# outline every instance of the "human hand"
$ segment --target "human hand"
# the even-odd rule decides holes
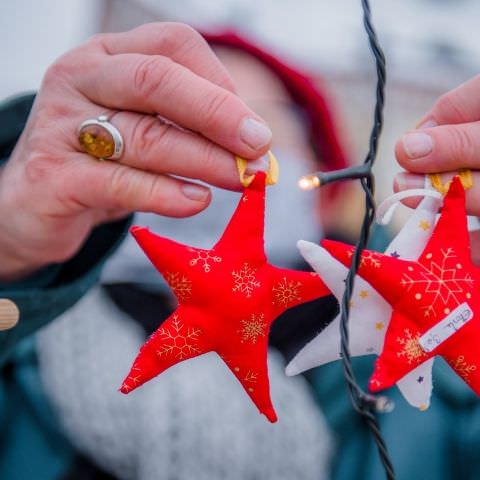
[[[47,264],[64,261],[75,254],[96,224],[121,217],[131,211],[148,211],[170,216],[189,216],[203,210],[211,200],[209,188],[177,177],[198,179],[210,184],[229,189],[241,188],[233,158],[235,154],[251,159],[259,158],[268,150],[271,138],[270,128],[236,96],[233,83],[225,69],[199,34],[186,25],[174,23],[157,23],[145,25],[125,33],[99,35],[61,57],[48,69],[37,96],[26,127],[9,161],[0,173],[0,213],[2,234],[0,238],[0,280],[17,279]],[[81,122],[105,113],[123,135],[125,146],[122,158],[116,161],[99,161],[83,152],[77,140],[77,128]],[[157,114],[183,128],[177,128],[158,119]],[[256,167],[263,167],[260,159]]]
[[[397,174],[394,187],[396,191],[414,188],[420,188],[424,186],[424,176],[419,174],[442,172],[442,182],[446,182],[456,174],[460,168],[468,168],[473,170],[473,187],[466,192],[466,198],[467,214],[480,216],[480,157],[480,76],[477,76],[467,82],[441,96],[430,110],[419,123],[417,130],[408,132],[397,142],[395,151],[398,162],[408,172]]]

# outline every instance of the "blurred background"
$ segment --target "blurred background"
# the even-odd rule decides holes
[[[372,116],[375,80],[372,59],[362,26],[360,0],[340,0],[333,2],[305,0],[144,0],[1,0],[0,5],[0,51],[3,67],[0,79],[0,99],[24,90],[38,89],[44,70],[63,52],[83,41],[96,32],[123,30],[153,19],[181,20],[203,30],[213,31],[230,27],[263,45],[284,59],[322,78],[326,83],[329,99],[342,133],[342,139],[352,162],[362,161],[365,153]],[[414,127],[421,116],[440,94],[474,75],[480,68],[480,45],[476,35],[480,13],[480,4],[474,0],[372,0],[373,18],[388,60],[388,78],[385,126],[377,166],[377,199],[381,200],[391,193],[393,173],[399,170],[394,160],[393,147],[396,139],[406,130]],[[361,202],[348,202],[349,229],[356,231],[361,211],[351,208],[352,204],[361,207]]]

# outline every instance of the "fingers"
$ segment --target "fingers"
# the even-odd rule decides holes
[[[410,171],[419,173],[442,172],[463,168],[480,169],[480,122],[453,125],[447,125],[413,131],[406,134],[397,142],[395,152],[397,159],[401,166]]]
[[[418,188],[424,188],[425,184],[425,175],[414,174],[407,172],[404,172],[397,174],[394,180],[394,192]],[[479,184],[480,186],[480,172],[472,172],[474,188],[466,189],[466,209],[468,215],[480,216],[480,189],[474,187]],[[442,183],[445,184],[459,173],[455,170],[450,172],[446,172],[441,175]],[[403,201],[406,205],[414,209],[419,202],[419,197],[415,197]]]
[[[479,75],[441,96],[436,102],[432,108],[422,119],[418,124],[422,127],[432,127],[438,125],[466,123],[480,120],[480,75]]]
[[[72,198],[64,200],[68,202],[75,202],[83,207],[97,208],[101,205],[104,210],[147,211],[173,217],[184,217],[194,215],[207,207],[211,199],[210,190],[206,187],[167,176],[146,172],[110,161],[98,161],[83,154],[77,154],[63,167],[71,171],[64,171],[62,178],[62,191],[71,192]]]
[[[160,120],[156,117],[129,112],[119,112],[112,117],[111,121],[122,133],[125,143],[124,152],[119,162],[135,168],[155,173],[176,175],[201,180],[212,185],[232,190],[239,190],[241,186],[233,155],[205,138],[195,133],[181,130]]]
[[[196,74],[225,89],[235,92],[234,83],[227,71],[201,35],[191,27],[185,24],[170,22],[159,22],[143,25],[128,32],[100,35],[98,40],[109,54],[114,55],[129,53],[138,53],[146,55],[162,55],[170,58],[175,62],[186,67]]]
[[[228,150],[246,158],[257,158],[268,150],[272,137],[272,133],[265,123],[233,93],[216,85],[185,67],[164,56],[151,56],[136,54],[120,54],[112,56],[98,55],[96,64],[73,80],[83,94],[96,104],[117,110],[130,110],[145,113],[158,114],[183,127],[197,132]]]

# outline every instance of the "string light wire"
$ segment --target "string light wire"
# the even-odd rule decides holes
[[[393,404],[386,396],[374,396],[364,391],[358,384],[351,362],[351,355],[349,345],[349,331],[348,327],[351,301],[355,279],[359,266],[362,252],[366,247],[369,238],[371,227],[375,219],[374,180],[372,169],[377,155],[379,139],[383,128],[383,113],[385,97],[386,71],[386,65],[385,58],[372,23],[369,0],[361,0],[363,12],[363,22],[374,57],[377,77],[376,92],[376,100],[373,125],[370,134],[368,151],[364,160],[363,164],[339,170],[328,172],[317,172],[301,178],[299,182],[299,187],[306,190],[333,182],[354,179],[359,179],[365,195],[365,211],[359,237],[352,256],[352,260],[345,283],[345,291],[341,301],[341,318],[340,322],[341,348],[343,371],[353,407],[365,420],[376,444],[380,458],[388,480],[395,480],[394,468],[376,416],[376,412],[390,412],[393,408]]]

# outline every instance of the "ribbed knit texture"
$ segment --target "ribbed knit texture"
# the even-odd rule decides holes
[[[73,444],[102,468],[121,479],[154,480],[274,480],[320,480],[328,478],[328,467],[331,450],[331,439],[323,418],[303,379],[284,377],[283,361],[277,352],[269,352],[269,365],[272,396],[281,420],[273,425],[266,422],[251,403],[238,382],[215,354],[209,354],[177,365],[130,395],[124,396],[116,390],[144,338],[143,330],[115,306],[100,288],[95,288],[74,307],[38,335],[40,368],[45,387]]]

